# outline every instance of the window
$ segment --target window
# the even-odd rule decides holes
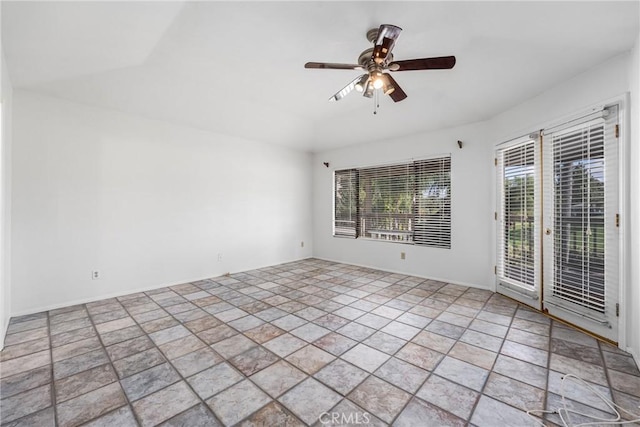
[[[404,241],[411,241],[412,231],[413,179],[413,172],[410,164],[394,165],[360,169],[358,185],[360,210],[359,221],[363,237],[381,239]]]
[[[389,165],[336,171],[334,183],[334,236],[376,239],[434,247],[451,248],[451,184],[450,179],[451,161],[450,156]]]
[[[449,156],[441,158],[418,161],[414,163],[416,188],[414,208],[415,223],[414,242],[422,245],[445,248],[450,248],[451,236],[451,184],[450,180],[451,160]]]
[[[357,219],[357,170],[354,169],[335,171],[334,212],[334,236],[356,237]]]

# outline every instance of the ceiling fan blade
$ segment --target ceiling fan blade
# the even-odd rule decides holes
[[[304,67],[307,69],[330,69],[353,70],[362,70],[364,69],[361,65],[355,64],[326,63],[318,62],[307,62]]]
[[[387,24],[382,24],[379,29],[377,38],[372,56],[372,59],[378,64],[384,63],[384,62],[388,57],[402,29],[396,26]]]
[[[407,96],[407,95],[402,89],[391,75],[385,73],[387,77],[385,78],[387,78],[394,89],[393,91],[389,93],[389,95],[395,103],[403,100],[408,97]]]
[[[440,69],[449,69],[453,68],[456,62],[455,56],[447,56],[445,57],[439,57],[404,60],[391,62],[388,67],[390,71],[406,71],[417,70]]]
[[[359,76],[352,81],[346,86],[338,92],[332,96],[329,100],[333,100],[338,101],[340,100],[350,93],[356,86],[356,85],[366,74]]]

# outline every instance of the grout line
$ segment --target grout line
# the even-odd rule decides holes
[[[489,378],[494,371],[495,365],[501,353],[502,348],[507,340],[507,335],[513,324],[513,322],[519,307],[519,305],[516,305],[515,309],[511,315],[511,318],[508,326],[507,327],[507,332],[502,340],[500,347],[496,352],[496,356],[493,363],[491,368],[488,372],[487,377],[484,382],[479,392],[477,399],[470,412],[468,421],[469,423],[474,414],[478,406],[480,400],[484,393]],[[485,302],[483,308],[487,307],[491,297]],[[505,402],[499,401],[507,405],[509,404]],[[516,409],[520,410],[519,408]]]
[[[54,418],[54,422],[56,426],[58,425],[57,402],[56,395],[56,391],[54,371],[54,367],[53,348],[51,331],[50,324],[50,317],[48,311],[46,316],[47,322],[47,329],[49,342],[49,346],[51,369],[51,384],[50,389],[51,397],[51,401],[53,409]]]
[[[547,371],[545,387],[544,392],[544,400],[542,409],[546,411],[551,409],[548,408],[549,396],[549,382],[551,373],[551,369],[552,343],[552,336],[554,325],[554,320],[549,317],[549,333],[547,349],[548,353],[548,358],[546,367]],[[552,422],[547,418],[549,418],[547,413],[543,413],[540,417],[543,421]]]
[[[27,414],[13,420],[10,422],[13,424],[28,417],[45,410],[51,407],[54,415],[54,422],[57,426],[57,415],[55,393],[54,383],[52,350],[50,334],[48,331],[47,336],[49,344],[49,358],[50,356],[49,371],[49,383],[38,386],[36,386],[4,398],[1,400],[9,399],[19,395],[47,385],[49,385],[49,389],[51,405],[36,411]],[[15,375],[20,375],[30,371],[40,369],[46,367],[43,365],[32,369],[2,378],[4,380]],[[46,349],[33,352],[23,355],[17,357],[0,363],[0,364],[18,358],[41,352],[47,351]],[[47,312],[46,321],[46,326],[44,326],[49,332],[49,317]],[[16,333],[27,332],[29,331],[22,331]],[[35,341],[33,339],[25,342]],[[36,340],[45,338],[37,338]],[[1,421],[1,415],[0,417],[0,423]]]
[[[610,379],[609,370],[606,360],[603,353],[602,344],[599,340],[596,340],[598,347],[598,351],[600,355],[603,364],[602,368],[603,368],[608,387],[609,393],[611,397],[611,401],[615,403],[615,397],[613,391],[614,389]]]
[[[262,391],[273,401],[277,402],[277,398],[272,398],[269,394],[254,382],[247,376],[243,373],[238,370],[232,363],[229,363],[229,360],[236,356],[234,356],[228,359],[224,357],[223,356],[223,361],[216,364],[212,366],[205,368],[202,370],[192,374],[191,376],[195,375],[206,370],[218,365],[222,363],[225,363],[238,373],[239,375],[243,377],[243,379],[224,388],[216,392],[213,397],[231,388],[236,385],[245,380],[249,380],[252,384]],[[165,357],[167,361],[178,374],[184,380],[187,385],[201,401],[214,416],[215,419],[219,421],[218,417],[217,416],[206,403],[199,395],[199,394],[195,392],[184,376],[176,369],[175,368],[169,359]],[[241,335],[246,338],[254,342],[258,347],[262,347],[262,345],[258,343],[246,336],[243,332],[236,329],[231,326],[228,325],[228,322],[225,322],[217,318],[215,315],[205,311],[203,308],[194,304],[194,306],[201,310],[206,312],[209,316],[213,317],[222,322],[224,322],[222,324],[226,325],[237,331],[239,335]],[[171,313],[168,312],[165,307],[161,305],[147,295],[145,295],[146,297],[150,299],[156,304],[164,311],[166,312],[168,316],[166,317],[171,317],[180,323],[178,324],[184,327],[184,323],[175,318],[175,315]],[[205,348],[207,347],[213,349],[211,350],[215,352],[215,351],[212,347],[213,344],[209,345],[205,342],[193,332],[189,329],[185,327],[188,331],[204,344],[205,344]],[[261,410],[265,405],[262,406],[255,411],[247,415],[243,420],[249,418],[250,417],[255,413]],[[218,285],[228,289],[230,290],[228,291],[233,291],[238,292],[234,289],[230,288],[227,285],[221,284]],[[183,294],[180,294],[174,290],[169,287],[166,289],[172,289],[170,290],[183,298]],[[202,291],[209,293],[207,290],[200,288],[201,287],[197,285],[193,285],[197,287]],[[156,345],[154,341],[149,338],[160,352],[164,355],[157,345]],[[187,411],[185,410],[179,414],[177,414],[173,417],[172,417],[168,419],[172,419],[184,412]],[[275,354],[273,354],[277,356],[279,360],[283,360],[285,359],[281,357]],[[218,341],[215,343],[223,341],[228,338],[224,338],[224,339]],[[134,318],[133,320],[139,325],[138,321]],[[290,390],[286,390],[288,391],[282,393],[281,395],[283,395]],[[167,387],[163,388],[158,390],[154,392],[154,393],[163,389]],[[192,302],[185,299],[185,301],[189,302],[193,304]],[[180,303],[175,304],[166,307],[169,307],[173,305],[182,304]],[[145,330],[145,333],[148,337],[149,335]],[[226,301],[221,299],[221,302],[226,302]],[[128,313],[128,311],[125,306],[124,308]],[[290,412],[286,407],[284,409]],[[270,325],[269,321],[264,323],[265,324],[269,323]],[[178,357],[181,357],[186,356],[186,354],[184,355]],[[210,295],[214,296],[218,296],[216,295],[210,294]],[[254,314],[248,313],[248,315],[252,315]],[[309,375],[305,373],[306,376],[309,377]],[[234,306],[235,308],[239,308],[240,307]],[[286,285],[279,285],[281,286],[285,286],[286,288]],[[191,407],[187,409],[187,410],[192,408],[193,407]],[[237,422],[240,423],[242,420],[241,420]],[[290,331],[286,331],[287,334]],[[174,314],[179,314],[180,313],[176,313]],[[274,364],[276,363],[278,362],[274,362]],[[217,351],[216,354],[218,354]],[[178,286],[180,285],[175,285]],[[230,309],[231,310],[234,308]],[[225,311],[227,310],[222,310]],[[293,313],[288,313],[291,314]],[[198,319],[193,319],[196,320]],[[233,319],[236,320],[238,319]],[[176,326],[178,325],[173,325]],[[231,338],[233,337],[228,337]],[[196,351],[198,350],[193,350]],[[134,374],[135,375],[138,373]],[[301,381],[302,382],[305,380]],[[296,386],[292,387],[293,388]],[[209,399],[212,397],[208,398]]]
[[[87,305],[83,304],[87,313],[89,320],[102,347],[102,349],[115,376],[117,382],[124,397],[126,404],[129,408],[135,420],[140,427],[142,424],[138,419],[135,412],[132,407],[129,398],[127,394],[121,385],[119,376],[111,358],[106,350],[107,346],[105,346],[101,336],[98,330],[91,314]],[[108,414],[113,412],[123,407],[121,406],[99,416],[101,417]],[[99,417],[95,417],[85,422],[89,422],[98,418]]]
[[[150,336],[150,334],[145,331],[141,326],[141,325],[130,313],[126,306],[125,306],[118,300],[120,304],[130,317],[135,323],[138,328],[144,332],[146,338],[150,340],[153,346],[150,348],[155,348],[162,356],[166,362],[176,372],[180,379],[173,383],[161,388],[138,399],[139,400],[143,399],[178,383],[182,381],[196,397],[211,413],[216,421],[223,425],[218,418],[214,412],[210,409],[206,403],[200,396],[193,388],[186,379],[180,372],[173,364],[169,358],[165,355],[156,343]],[[150,299],[152,301],[157,305],[164,311],[167,313],[168,317],[172,317],[173,319],[177,321],[173,315],[166,310],[164,306],[162,306],[155,301],[150,296],[143,292],[146,298]],[[198,404],[190,406],[183,411],[161,422],[164,422],[177,416],[189,410]],[[139,425],[143,425],[140,419],[139,421],[136,413],[133,409],[131,402],[130,404],[132,413],[136,419],[139,423]],[[196,337],[200,341],[207,346],[203,341],[189,330],[189,333]],[[154,367],[149,368],[131,375],[129,377],[136,375]],[[179,321],[179,325],[184,326]],[[116,374],[119,378],[119,376],[116,370]],[[174,342],[181,338],[177,338]],[[126,392],[123,391],[126,397]],[[155,366],[160,366],[159,364]],[[176,326],[178,325],[173,325]],[[164,328],[167,329],[169,328]],[[189,328],[184,328],[187,329]]]
[[[434,373],[434,372],[443,360],[448,356],[451,351],[460,340],[464,332],[460,337],[456,339],[454,344],[452,345],[444,356],[438,363],[431,372],[431,373],[416,392],[414,395],[416,398],[421,399],[416,395],[423,386],[432,375],[438,375]],[[481,395],[482,395],[481,391],[474,390],[470,388],[465,385],[459,384],[459,385],[464,387],[475,392],[478,392],[478,397],[476,397],[475,401],[466,419],[463,420],[467,423],[471,422],[470,421],[471,416],[472,417],[475,410],[479,401]],[[477,319],[478,314],[480,314],[487,305],[491,297],[488,297],[484,302],[482,306],[473,318],[469,325],[470,326],[473,320]],[[440,406],[435,405],[440,409],[450,414],[455,417],[462,418],[443,408],[438,407]],[[448,306],[450,307],[456,301],[464,295],[464,293],[461,295]],[[444,377],[445,380],[450,381],[456,384],[455,382],[448,379]],[[399,417],[402,412],[404,409],[400,412],[396,415]],[[492,371],[493,367],[487,375],[487,379],[489,375]],[[500,352],[496,352],[496,361],[499,353]],[[468,325],[465,329],[465,331],[468,330]],[[430,401],[429,404],[433,405]],[[486,383],[487,380],[485,380],[485,385]],[[472,344],[467,344],[472,346]],[[495,365],[495,359],[494,362]]]

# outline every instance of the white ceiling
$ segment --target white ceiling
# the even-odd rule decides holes
[[[391,2],[18,2],[2,1],[2,42],[13,86],[92,105],[101,106],[214,131],[314,151],[485,120],[557,84],[631,48],[639,31],[639,1],[623,2]],[[393,51],[397,60],[455,54],[458,62],[453,70],[397,72],[394,77],[410,97],[398,104],[383,96],[378,114],[373,116],[373,102],[355,93],[336,103],[327,99],[358,75],[357,71],[303,69],[306,61],[355,63],[360,52],[371,46],[364,36],[367,30],[383,23],[394,24],[404,28]]]

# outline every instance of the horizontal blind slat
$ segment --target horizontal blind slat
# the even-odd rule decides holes
[[[550,133],[551,145],[553,150],[554,196],[553,206],[555,235],[553,245],[555,264],[551,291],[554,296],[585,308],[601,312],[605,311],[604,223],[605,202],[604,163],[604,124],[591,122],[558,134]]]
[[[354,169],[343,170],[335,171],[334,178],[334,236],[350,237],[357,238],[357,171]]]
[[[360,176],[358,191],[359,195],[360,211],[359,223],[363,237],[389,240],[412,241],[412,219],[411,215],[413,199],[411,180],[413,172],[410,163],[399,164],[365,168],[359,170]]]
[[[334,235],[391,240],[436,247],[450,248],[451,242],[450,170],[451,166],[450,156],[432,159],[374,167],[336,171],[335,176]]]
[[[535,207],[535,188],[537,177],[535,166],[535,141],[530,139],[515,146],[501,150],[500,155],[500,164],[501,204],[500,256],[498,262],[498,276],[531,287],[535,286]]]
[[[423,160],[414,162],[415,174],[415,201],[414,211],[415,221],[414,242],[420,245],[444,248],[451,248],[451,156],[438,158]]]

